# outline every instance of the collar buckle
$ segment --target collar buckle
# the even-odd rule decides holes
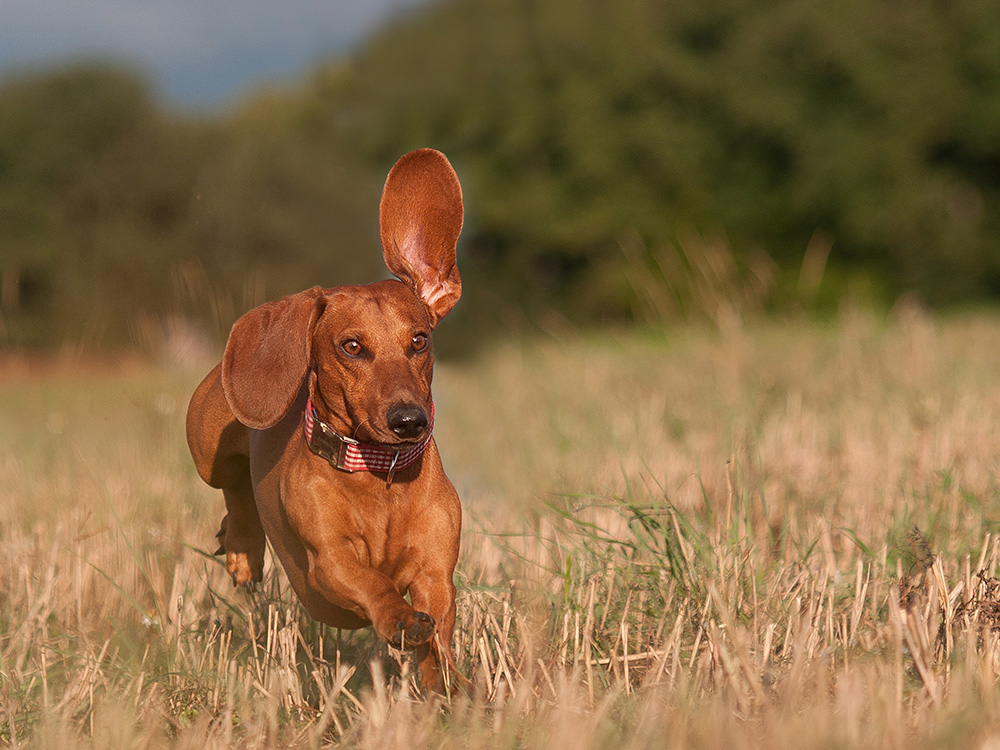
[[[353,468],[348,467],[347,462],[348,452],[352,446],[360,445],[358,440],[337,434],[329,425],[316,418],[314,423],[323,439],[319,441],[315,440],[315,432],[310,447],[313,452],[326,460],[337,469],[350,473],[354,472]]]

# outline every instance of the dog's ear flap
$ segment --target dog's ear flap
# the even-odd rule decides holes
[[[389,173],[383,191],[380,206],[380,232],[385,262],[392,273],[411,286],[428,308],[433,326],[437,325],[454,307],[461,295],[461,282],[456,262],[456,245],[462,228],[464,212],[461,187],[457,175],[445,156],[434,149],[421,149],[407,154],[400,158]]]
[[[290,407],[308,370],[311,354],[312,335],[316,322],[325,308],[325,297],[322,289],[316,287],[252,309],[238,319],[231,330],[222,363],[222,384],[226,399],[233,413],[242,424],[255,429],[265,429],[277,423]]]

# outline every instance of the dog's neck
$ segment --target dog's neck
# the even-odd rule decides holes
[[[310,396],[305,408],[303,423],[303,430],[306,443],[312,452],[328,461],[333,467],[346,472],[366,471],[387,474],[387,485],[391,485],[395,473],[415,463],[423,454],[431,439],[433,424],[433,403],[431,407],[431,418],[424,441],[402,449],[393,449],[377,445],[364,444],[352,438],[342,436],[320,419]]]

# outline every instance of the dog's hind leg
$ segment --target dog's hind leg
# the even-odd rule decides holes
[[[245,585],[251,582],[258,582],[262,579],[265,544],[265,535],[256,506],[248,470],[245,481],[233,486],[222,488],[227,512],[217,536],[220,541],[220,547],[215,554],[225,554],[227,570],[236,585]]]
[[[198,387],[192,397],[187,417],[187,438],[197,470],[206,483],[223,491],[227,511],[218,534],[220,548],[215,554],[225,554],[227,568],[237,586],[262,579],[265,538],[255,501],[250,473],[248,431],[234,416],[225,398],[221,383],[221,368],[217,366]]]

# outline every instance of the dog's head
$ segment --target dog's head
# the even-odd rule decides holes
[[[430,333],[457,303],[462,287],[456,263],[456,244],[463,224],[463,201],[458,177],[442,153],[426,148],[404,155],[389,172],[380,203],[380,232],[386,265],[397,278],[363,286],[344,286],[328,289],[315,288],[257,307],[238,319],[231,331],[222,364],[222,382],[228,404],[239,421],[252,428],[265,429],[277,423],[292,404],[309,369],[313,367],[312,395],[322,415],[334,428],[362,441],[399,446],[423,440],[428,427],[433,356]]]

